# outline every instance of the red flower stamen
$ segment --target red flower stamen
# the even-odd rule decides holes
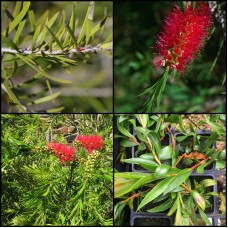
[[[176,4],[173,9],[165,18],[165,22],[162,31],[158,37],[155,48],[156,49],[156,53],[154,57],[154,64],[156,68],[160,68],[162,66],[167,66],[170,68],[176,68],[179,73],[182,74],[187,66],[195,57],[199,53],[203,46],[209,30],[212,25],[212,18],[211,13],[209,7],[206,3],[202,2],[197,2],[195,8],[193,8],[193,4],[191,2],[187,2],[185,12],[181,11]]]
[[[101,136],[95,135],[80,135],[76,138],[76,142],[77,140],[81,145],[84,148],[86,148],[89,154],[92,154],[93,150],[98,149],[100,149],[103,145],[103,141]]]
[[[69,161],[73,162],[75,159],[75,155],[74,155],[76,150],[75,148],[67,145],[55,142],[51,142],[47,144],[47,148],[48,150],[52,150],[55,154],[59,158],[62,163],[67,163],[65,162]]]

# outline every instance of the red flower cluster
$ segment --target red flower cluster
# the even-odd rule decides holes
[[[80,135],[76,138],[76,142],[77,140],[81,145],[82,147],[87,149],[88,153],[90,154],[96,149],[100,149],[103,145],[103,141],[101,136],[95,135]]]
[[[156,52],[154,59],[154,63],[156,68],[160,68],[162,66],[168,66],[171,68],[176,68],[178,72],[182,74],[187,66],[194,58],[200,51],[204,44],[205,39],[212,24],[212,18],[209,7],[206,2],[197,2],[195,8],[193,8],[193,4],[191,2],[187,2],[185,12],[181,11],[177,5],[175,5],[172,11],[167,14],[163,28],[163,30],[158,37],[155,48]]]
[[[76,150],[75,148],[67,145],[55,142],[51,142],[47,144],[48,151],[49,150],[53,150],[56,156],[59,157],[60,161],[63,163],[67,162],[68,161],[74,162],[73,161],[75,160],[75,156],[74,154]]]

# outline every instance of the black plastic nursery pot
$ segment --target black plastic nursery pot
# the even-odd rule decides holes
[[[139,227],[143,226],[160,227],[165,227],[173,225],[171,224],[173,223],[171,218],[167,216],[163,215],[151,215],[147,213],[131,213],[130,226],[135,226]]]
[[[176,138],[184,135],[178,132],[177,131],[174,135],[175,139],[175,148],[177,148],[177,145],[180,144],[179,155],[183,155],[186,151],[188,148],[192,147],[193,141],[193,136],[190,136],[188,137],[184,140],[180,142],[177,142]],[[209,130],[202,131],[197,129],[196,133],[197,135],[202,136],[199,141],[201,145],[206,141],[206,137],[211,135]],[[193,163],[187,164],[188,159],[183,158],[183,160],[179,163],[177,164],[177,168],[182,169],[190,167],[197,163],[191,162]],[[212,163],[205,167],[205,172],[209,171],[213,172],[215,169],[215,162]],[[211,146],[211,148],[216,148],[216,143],[214,142]],[[197,172],[194,169],[193,173]],[[193,152],[193,147],[192,150]],[[185,164],[183,163],[186,162]]]

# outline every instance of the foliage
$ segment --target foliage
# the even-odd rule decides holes
[[[70,115],[48,115],[44,117],[38,114],[29,115],[21,114],[16,115],[10,114],[6,114],[2,116],[2,151],[1,158],[2,164],[1,168],[2,182],[1,189],[2,195],[1,202],[2,226],[82,226],[112,226],[112,220],[112,140],[111,136],[112,130],[112,115],[100,115],[101,125],[97,121],[96,124],[97,129],[93,128],[95,115],[76,115],[76,119],[83,122],[83,119],[90,120],[80,128],[80,132],[87,134],[91,132],[98,134],[103,138],[104,142],[103,148],[95,151],[89,156],[87,150],[82,148],[75,142],[73,146],[76,148],[76,160],[73,162],[61,163],[54,153],[49,153],[46,147],[45,134],[49,128],[53,129],[54,126],[71,123]],[[58,135],[58,140],[65,144],[65,139],[62,135]],[[103,125],[107,126],[105,130],[100,129]],[[79,125],[76,121],[75,125]]]
[[[115,33],[114,31],[115,47],[115,51],[114,55],[115,59],[114,65],[115,79],[115,110],[119,113],[135,113],[141,110],[143,105],[148,100],[149,96],[138,96],[144,89],[152,86],[160,79],[163,72],[161,69],[156,70],[152,61],[153,56],[155,52],[154,48],[157,36],[161,30],[165,15],[171,10],[173,3],[168,1],[162,3],[157,1],[152,3],[140,2],[132,3],[119,1],[114,5],[114,9],[119,12],[116,16],[114,23]],[[156,108],[154,104],[152,107],[153,112],[184,112],[188,113],[197,112],[205,113],[212,112],[221,113],[225,111],[226,69],[226,64],[224,60],[226,56],[226,46],[225,35],[220,23],[214,18],[215,14],[213,14],[214,22],[214,27],[207,42],[201,54],[195,61],[187,72],[182,77],[175,71],[171,74],[169,73],[165,90],[161,102],[160,108]],[[221,4],[221,8],[224,12],[227,5],[225,1],[217,3]],[[186,2],[182,1],[177,3],[182,10]],[[159,93],[152,92],[159,97]]]
[[[82,9],[82,3],[75,3],[67,4],[67,8],[71,8],[71,15],[68,15],[70,11],[65,11],[58,8],[49,8],[40,14],[35,2],[19,2],[14,4],[13,14],[9,9],[9,3],[2,1],[2,16],[4,29],[2,33],[2,47],[1,51],[2,61],[2,83],[4,107],[4,112],[61,112],[67,103],[66,108],[72,111],[76,108],[71,106],[72,101],[65,102],[59,97],[61,94],[61,84],[70,88],[69,85],[74,83],[75,79],[68,76],[50,76],[49,71],[65,69],[67,74],[75,74],[70,70],[83,63],[93,61],[98,64],[99,55],[95,58],[91,59],[95,53],[111,53],[112,45],[112,34],[110,30],[103,30],[109,20],[110,16],[99,14],[99,20],[94,15],[95,9],[100,7],[104,8],[103,4],[99,4],[95,7],[95,2],[90,2],[87,11],[83,17],[79,15],[78,11]],[[108,109],[105,105],[106,101],[95,101],[99,104],[97,109],[103,110]],[[99,85],[100,83],[91,82],[87,88]],[[54,15],[49,16],[49,11],[57,11]],[[92,108],[88,98],[86,103],[90,106],[90,110],[96,108]],[[112,7],[112,3],[107,2],[107,6]],[[94,22],[94,18],[100,22]],[[25,72],[22,76],[20,72]]]
[[[127,204],[133,211],[153,212],[151,213],[164,212],[169,216],[175,216],[175,221],[174,225],[180,226],[196,225],[197,221],[197,214],[198,212],[207,225],[211,225],[206,213],[210,208],[212,203],[210,198],[218,194],[212,191],[216,181],[210,178],[201,179],[198,177],[190,176],[194,170],[199,176],[203,174],[205,169],[213,162],[222,160],[225,165],[225,158],[221,156],[222,150],[214,148],[214,141],[221,140],[219,132],[224,135],[225,127],[220,119],[223,119],[223,115],[212,115],[211,117],[204,115],[206,121],[199,121],[200,126],[210,122],[214,127],[210,134],[207,132],[198,133],[197,129],[190,123],[189,132],[185,129],[181,115],[174,114],[170,115],[166,114],[154,115],[143,114],[127,115],[118,115],[117,124],[119,134],[114,136],[121,139],[121,146],[125,148],[132,147],[132,156],[126,155],[121,157],[121,162],[129,163],[140,168],[132,172],[120,172],[116,171],[114,174],[114,197],[122,200],[115,205],[114,215],[115,217],[115,224],[122,224],[124,208]],[[180,127],[180,132],[173,134],[173,128],[169,126],[177,122]],[[167,131],[170,135],[170,140],[167,146],[164,142]]]

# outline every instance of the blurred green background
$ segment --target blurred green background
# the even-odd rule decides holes
[[[66,79],[72,81],[72,83],[68,85],[61,84],[50,81],[50,82],[53,87],[53,93],[61,91],[61,96],[55,100],[55,103],[49,102],[30,107],[32,111],[41,110],[45,110],[49,108],[60,106],[65,106],[64,112],[93,113],[108,113],[113,111],[113,56],[112,51],[103,51],[96,54],[92,53],[84,55],[82,54],[76,57],[68,56],[70,58],[74,58],[77,62],[77,66],[70,67],[70,72],[65,70],[62,66],[56,66],[47,72],[50,76]],[[96,26],[107,16],[111,17],[89,43],[91,46],[95,46],[100,43],[104,44],[113,40],[113,1],[107,1],[103,2],[99,1],[95,1],[95,6],[93,22],[93,26]],[[64,10],[66,14],[66,20],[69,21],[72,13],[72,1],[36,1],[31,3],[30,9],[34,10],[35,18],[36,22],[47,11],[49,11],[48,20],[58,12],[61,14]],[[75,33],[75,37],[78,37],[82,27],[90,1],[76,1],[76,20],[78,20],[78,24]],[[28,66],[23,66],[18,69],[12,78],[12,82],[17,85],[30,79],[34,76],[36,72]],[[26,48],[32,45],[32,34],[28,34],[29,30],[29,23],[27,22],[22,33],[22,38],[18,48]],[[44,79],[41,79],[38,85],[24,89],[20,95],[38,93],[47,87]],[[8,101],[8,96],[2,91],[2,112],[8,112],[9,108]],[[1,23],[3,32],[9,26],[9,20],[4,11]],[[14,12],[16,1],[5,2],[5,7],[10,13]],[[19,110],[15,107],[9,112],[16,112]],[[59,14],[57,21],[60,22],[60,16]],[[11,35],[9,39],[14,39]],[[55,26],[59,26],[57,22]],[[45,21],[41,24],[43,25]]]
[[[165,13],[171,10],[174,2],[169,1],[163,2],[156,1],[154,2],[143,2],[115,2],[114,7],[115,16],[114,19],[114,41],[115,45],[114,60],[114,78],[115,82],[114,91],[115,96],[114,101],[114,109],[116,113],[131,112],[138,112],[142,107],[148,97],[144,96],[136,97],[147,87],[153,84],[155,80],[161,76],[163,71],[159,70],[156,71],[153,65],[153,49],[150,47],[155,46],[156,38],[162,28]],[[175,80],[169,77],[162,99],[160,108],[153,108],[154,112],[225,112],[226,92],[226,43],[224,30],[221,25],[213,15],[214,26],[211,32],[211,36],[201,52],[182,77],[177,73]],[[219,2],[221,9],[226,10],[226,2]],[[186,2],[181,1],[176,3],[183,9]]]

